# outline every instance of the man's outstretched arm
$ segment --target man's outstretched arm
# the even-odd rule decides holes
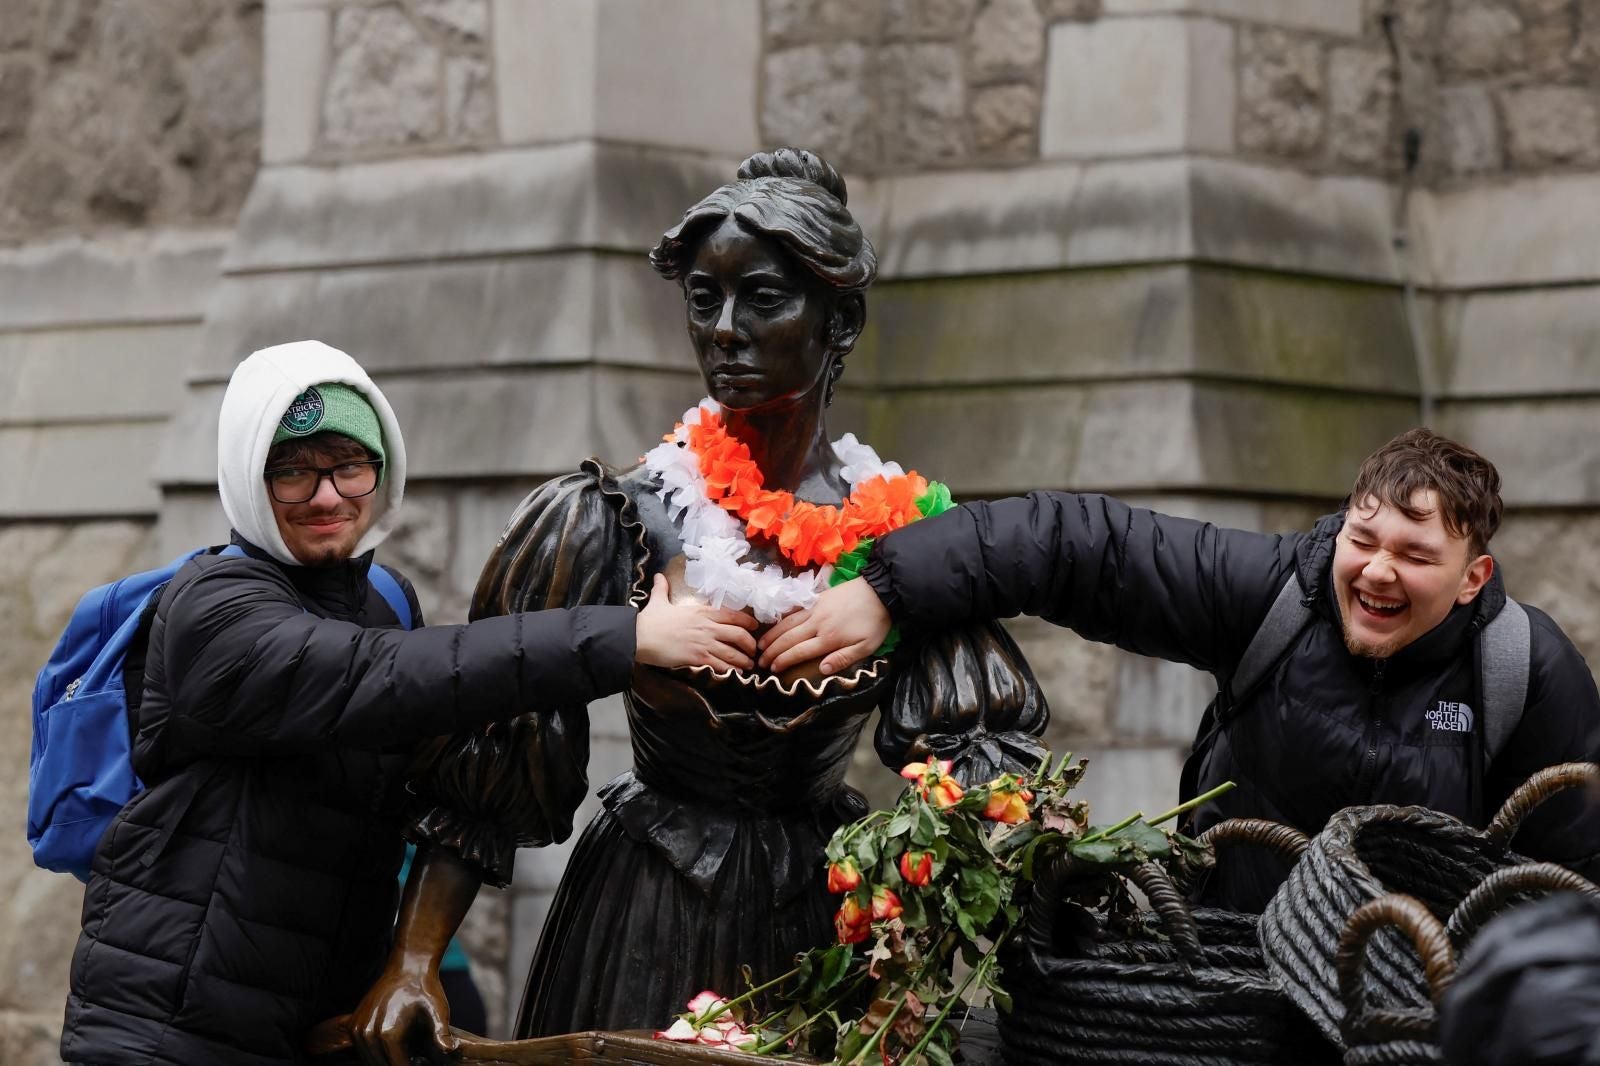
[[[1036,492],[1028,496],[968,504],[886,535],[875,545],[862,579],[826,591],[812,611],[783,620],[764,639],[762,663],[776,669],[825,655],[824,669],[836,670],[872,652],[890,620],[912,628],[929,629],[1026,613],[1069,627],[1089,639],[1213,671],[1231,668],[1293,568],[1296,536],[1254,534],[1136,508],[1104,495]]]

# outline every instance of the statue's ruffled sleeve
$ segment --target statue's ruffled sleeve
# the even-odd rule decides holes
[[[1037,768],[1046,751],[1039,740],[1050,717],[1047,702],[1020,649],[998,621],[925,634],[896,655],[897,680],[892,698],[884,708],[874,742],[881,759],[892,768],[931,758],[952,760],[956,779],[967,785],[987,782],[1003,771],[1027,775]]]
[[[486,882],[502,886],[510,882],[516,848],[562,841],[570,835],[574,813],[587,794],[588,720],[586,705],[543,709],[432,742],[420,752],[410,782],[421,812],[408,834],[418,842],[449,848],[480,869]],[[580,472],[544,483],[520,503],[480,576],[471,607],[471,619],[551,608],[629,604],[635,578],[635,548],[639,527],[629,499],[597,463],[589,461]],[[572,654],[575,670],[582,658]]]

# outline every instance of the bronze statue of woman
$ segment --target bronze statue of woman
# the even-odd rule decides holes
[[[881,707],[876,750],[890,768],[930,757],[953,759],[957,778],[970,783],[1037,767],[1048,710],[1021,653],[999,625],[908,634],[897,649],[825,678],[810,664],[780,676],[738,668],[637,669],[626,701],[635,765],[600,791],[603,807],[581,836],[556,894],[529,975],[516,1030],[519,1038],[589,1030],[663,1028],[703,988],[737,992],[745,965],[758,981],[789,969],[797,952],[834,941],[833,900],[825,891],[823,848],[834,828],[865,813],[863,800],[843,779],[871,709]],[[784,149],[749,158],[732,181],[693,206],[650,254],[651,266],[684,289],[688,331],[709,396],[648,462],[617,472],[594,460],[534,491],[517,509],[484,570],[473,600],[473,617],[553,606],[642,603],[657,573],[669,575],[675,592],[751,609],[768,622],[826,580],[814,564],[826,553],[826,522],[797,531],[799,515],[845,504],[865,475],[906,476],[850,439],[830,444],[824,418],[845,359],[862,331],[876,254],[847,209],[846,183],[811,152]],[[352,1020],[358,1043],[374,1051],[419,1025],[449,1046],[446,1006],[431,970],[482,882],[508,883],[516,848],[564,839],[586,788],[587,710],[575,707],[439,742],[414,785],[426,808],[412,832],[426,847],[408,885],[390,965]],[[698,506],[700,459],[675,462],[672,448],[708,448],[713,424],[718,447],[754,461],[760,484],[712,488],[772,505],[759,518],[730,505]]]

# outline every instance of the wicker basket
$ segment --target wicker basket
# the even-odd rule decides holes
[[[1144,892],[1154,912],[1142,935],[1124,935],[1109,929],[1104,919],[1061,899],[1060,884],[1045,880],[1029,908],[1027,935],[1006,955],[1004,984],[1013,998],[1013,1009],[999,1018],[1006,1060],[1014,1066],[1069,1064],[1140,1064],[1144,1066],[1211,1066],[1313,1062],[1296,1038],[1296,1012],[1261,965],[1247,941],[1255,929],[1249,915],[1197,919],[1161,867],[1145,863],[1127,874]]]
[[[1486,830],[1479,832],[1453,818],[1424,808],[1383,806],[1349,808],[1334,815],[1269,904],[1261,919],[1261,936],[1268,967],[1298,1007],[1328,1039],[1342,1046],[1341,1022],[1345,1011],[1334,963],[1335,951],[1351,915],[1367,902],[1394,892],[1414,897],[1441,923],[1488,877],[1503,868],[1528,862],[1510,850],[1509,842],[1528,813],[1560,790],[1600,779],[1600,767],[1588,762],[1553,766],[1534,775],[1510,797]],[[1415,951],[1394,926],[1383,926],[1372,936],[1362,976],[1369,995],[1403,1009],[1425,1009],[1428,1004],[1427,986]]]

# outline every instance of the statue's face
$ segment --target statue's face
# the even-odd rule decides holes
[[[815,388],[820,399],[830,360],[828,339],[833,293],[775,241],[750,232],[730,216],[703,240],[684,278],[688,326],[702,373],[713,399],[727,408],[745,410],[797,397]]]

